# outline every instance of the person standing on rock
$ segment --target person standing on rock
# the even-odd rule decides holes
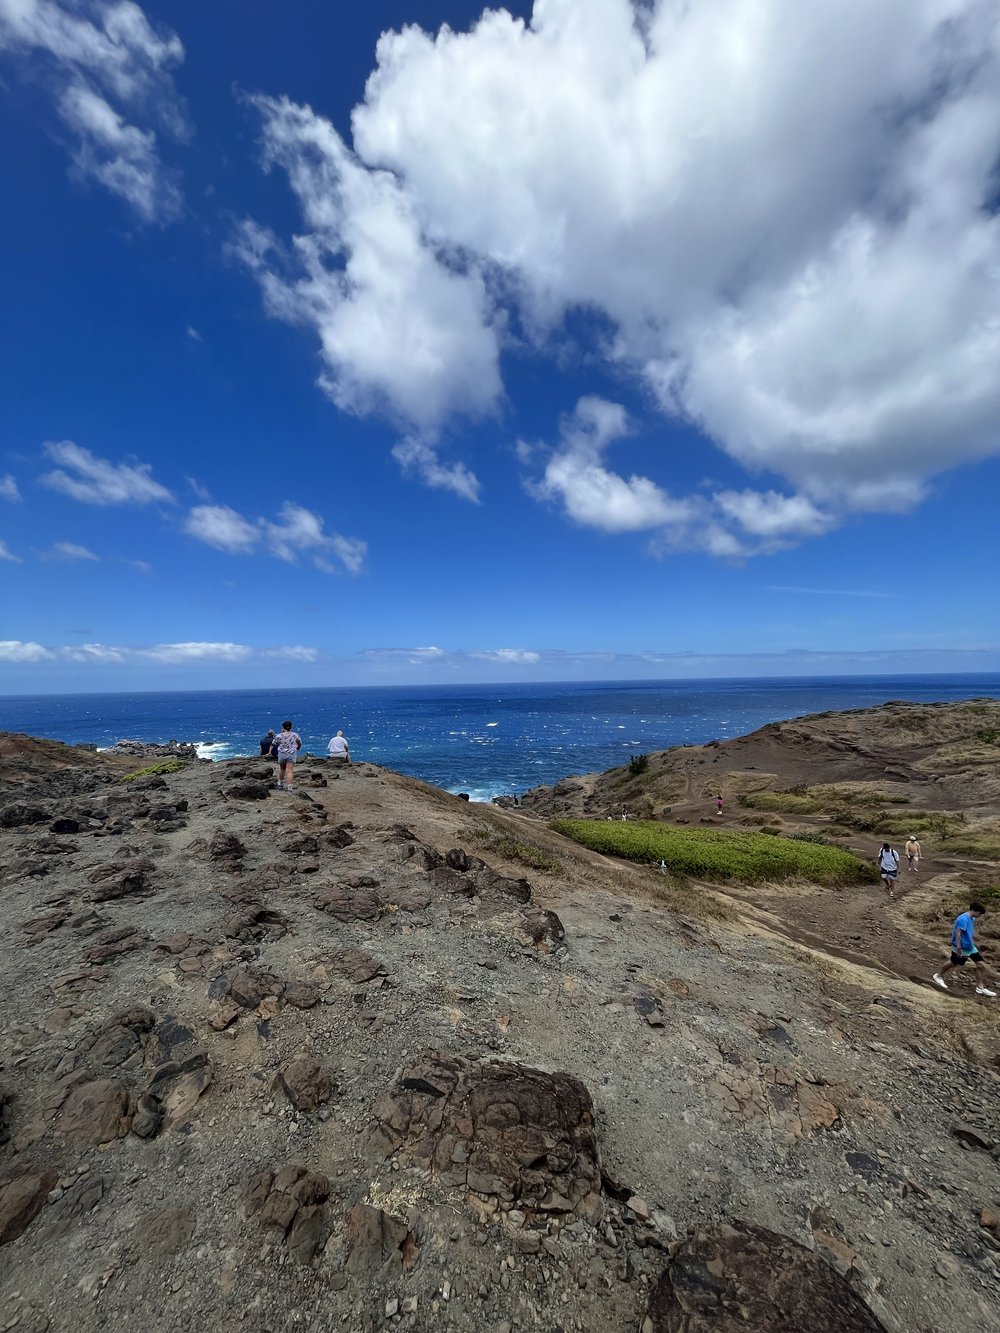
[[[881,877],[890,899],[894,897],[894,887],[897,878],[900,860],[899,853],[887,843],[883,843],[878,854],[878,861]]]
[[[289,720],[282,722],[282,731],[276,736],[277,756],[279,767],[278,789],[294,792],[294,768],[298,752],[301,748],[301,739],[293,729],[293,723]]]
[[[330,739],[327,747],[329,756],[340,764],[351,765],[349,744],[342,730],[338,730],[335,736]]]
[[[933,976],[933,982],[941,989],[948,991],[949,987],[942,976],[953,969],[962,967],[971,960],[976,970],[976,994],[988,997],[996,997],[996,992],[986,987],[986,975],[982,956],[974,941],[975,922],[986,913],[982,903],[972,902],[968,910],[957,917],[953,926],[951,945],[951,957],[949,963]]]
[[[916,835],[911,835],[907,841],[904,848],[908,863],[908,869],[914,873],[918,872],[919,861],[921,854],[921,847]]]

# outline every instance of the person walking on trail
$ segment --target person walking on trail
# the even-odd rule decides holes
[[[878,861],[881,877],[890,899],[894,897],[894,887],[897,878],[900,860],[899,853],[886,842],[881,846],[878,856]]]
[[[997,993],[986,986],[986,974],[982,956],[975,943],[974,934],[976,922],[986,913],[982,903],[972,902],[968,910],[957,917],[953,925],[950,962],[933,975],[933,982],[941,989],[948,991],[949,987],[944,978],[944,974],[971,961],[976,971],[976,994],[988,997],[995,997]]]
[[[294,768],[298,752],[302,745],[301,739],[293,729],[293,723],[289,720],[282,722],[282,731],[276,736],[277,756],[279,767],[278,789],[294,793]]]
[[[723,796],[720,791],[716,798],[717,814],[721,816],[723,812],[723,807],[724,803]]]
[[[908,863],[908,869],[914,873],[918,873],[918,867],[921,854],[921,847],[916,835],[911,835],[907,841],[904,848]]]
[[[329,756],[339,763],[350,765],[351,763],[349,744],[342,730],[338,730],[336,734],[330,740],[327,747]]]

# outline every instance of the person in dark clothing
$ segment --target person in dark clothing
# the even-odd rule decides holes
[[[273,729],[269,729],[267,733],[260,741],[260,752],[261,756],[269,756],[275,741],[275,733]]]

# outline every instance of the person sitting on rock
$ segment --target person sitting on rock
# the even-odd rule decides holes
[[[273,729],[269,729],[264,737],[260,741],[260,754],[265,757],[270,755],[274,743],[275,733]]]
[[[338,730],[335,736],[330,739],[327,747],[330,758],[340,764],[350,765],[351,762],[349,744],[342,730]]]

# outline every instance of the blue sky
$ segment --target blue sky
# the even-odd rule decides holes
[[[637,11],[627,0],[543,0],[490,13],[458,0],[397,0],[377,6],[244,2],[225,20],[190,3],[0,0],[0,248],[3,297],[0,366],[0,693],[101,689],[998,669],[996,496],[1000,479],[1000,19],[974,0],[705,1],[694,9],[663,0]]]

